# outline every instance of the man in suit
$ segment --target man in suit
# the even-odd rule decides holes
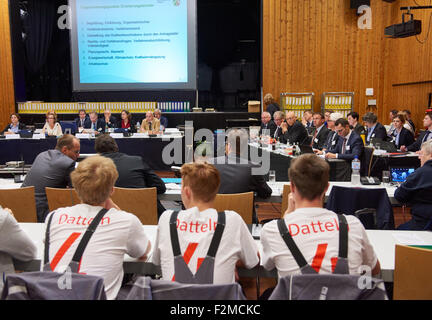
[[[334,153],[330,152],[325,154],[326,159],[343,159],[349,161],[351,161],[357,156],[359,160],[364,150],[364,146],[363,142],[361,138],[357,133],[350,129],[348,121],[343,118],[339,118],[335,123],[335,127],[336,131],[340,137],[338,144]]]
[[[64,188],[71,186],[70,177],[70,173],[74,170],[76,161],[80,153],[80,142],[78,139],[71,135],[66,134],[59,138],[55,149],[42,152],[36,158],[21,187],[35,186],[35,196],[38,222],[44,222],[49,210],[46,196],[45,187],[60,188]]]
[[[305,127],[308,133],[311,134],[312,134],[315,127],[313,120],[313,111],[309,110],[308,110],[304,112],[302,119],[302,123]]]
[[[323,148],[328,136],[330,132],[330,130],[324,125],[325,119],[323,114],[318,112],[317,112],[313,114],[314,129],[315,128],[312,139],[311,144],[311,145],[314,149],[318,149],[320,150]]]
[[[297,143],[301,145],[307,143],[308,138],[308,134],[305,127],[298,121],[296,119],[294,112],[290,111],[286,113],[285,123],[284,121],[281,125],[283,134],[281,138],[281,142],[293,144]]]
[[[107,110],[104,111],[104,117],[103,121],[105,122],[105,127],[111,129],[116,127],[117,125],[117,121],[116,117],[112,116],[112,115],[111,111],[107,109]]]
[[[91,122],[84,109],[80,109],[82,110],[79,110],[79,117],[75,119],[75,122],[77,126],[77,128],[88,129],[91,127]]]
[[[276,124],[271,120],[271,116],[269,112],[263,112],[261,116],[262,124],[261,122],[261,127],[259,132],[259,136],[266,135],[273,137],[274,133],[276,129]]]
[[[407,177],[406,181],[397,188],[394,194],[395,199],[404,204],[408,203],[412,205],[411,209],[412,219],[397,228],[401,230],[432,230],[432,199],[431,195],[432,191],[432,140],[428,140],[421,145],[421,150],[419,153],[419,157],[421,165],[416,171]]]
[[[95,133],[93,134],[98,135],[101,133],[105,132],[105,121],[101,119],[98,119],[98,114],[94,111],[89,114],[90,120],[90,126],[88,129],[84,129],[83,132],[86,133]]]
[[[384,141],[387,141],[387,132],[385,128],[381,123],[377,122],[377,116],[373,113],[372,112],[368,112],[362,118],[364,122],[368,129],[367,128],[366,137],[366,144],[370,144],[371,140],[375,138],[376,139],[380,139]]]
[[[408,146],[402,145],[400,148],[401,151],[412,151],[414,152],[419,151],[422,144],[423,143],[431,139],[432,139],[432,112],[427,112],[423,120],[423,125],[428,129],[421,133],[420,135],[415,142]]]
[[[276,128],[274,133],[272,137],[279,141],[280,141],[282,134],[282,129],[281,125],[283,122],[285,118],[285,117],[284,113],[280,111],[276,111],[273,115],[275,126],[276,124]]]
[[[327,128],[329,129],[329,133],[321,151],[315,151],[316,154],[321,155],[325,153],[326,152],[330,152],[334,153],[336,149],[339,140],[339,136],[336,131],[335,126],[335,122],[339,119],[344,117],[341,113],[334,112],[332,113],[331,113],[326,122],[327,122]]]
[[[272,190],[268,185],[265,180],[263,175],[254,175],[252,169],[259,166],[248,161],[247,153],[248,149],[248,135],[244,130],[236,129],[232,129],[228,134],[226,146],[226,156],[212,159],[209,162],[217,168],[220,174],[221,183],[218,193],[225,194],[243,193],[252,191],[255,192],[258,197],[263,199],[271,197]],[[253,222],[257,222],[256,212],[253,213]]]
[[[161,131],[168,127],[168,119],[166,117],[162,116],[161,111],[158,109],[157,108],[154,112],[154,117],[160,121],[160,126],[164,128],[162,129],[161,130]]]
[[[143,120],[141,125],[140,132],[147,132],[151,134],[160,132],[160,121],[154,117],[154,116],[153,112],[147,112],[146,114],[146,118]]]
[[[359,120],[359,114],[356,112],[351,112],[347,114],[347,119],[350,125],[350,128],[360,135],[365,134],[366,136],[366,131],[364,127],[358,122]]]
[[[95,141],[95,151],[105,157],[112,159],[116,166],[119,176],[115,184],[116,187],[129,188],[147,188],[156,187],[157,191],[157,194],[162,194],[166,192],[166,188],[165,184],[160,177],[155,174],[140,156],[132,156],[119,152],[118,146],[115,140],[109,135],[100,135]],[[165,209],[158,199],[157,203],[158,213],[158,218],[165,210]]]
[[[410,125],[412,129],[412,133],[415,134],[416,128],[414,123],[411,118],[411,114],[410,110],[406,109],[404,109],[403,112],[405,112],[406,120]]]

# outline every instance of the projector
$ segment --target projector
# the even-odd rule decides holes
[[[402,24],[397,24],[386,27],[384,33],[386,36],[390,36],[392,38],[403,38],[407,37],[414,36],[421,33],[421,20],[412,20],[405,22],[400,23]]]

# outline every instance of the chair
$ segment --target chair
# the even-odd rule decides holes
[[[12,189],[0,189],[0,204],[3,208],[7,208],[11,209],[13,213],[16,220],[21,223],[36,223],[37,219],[36,206],[34,186],[30,186],[28,187]]]
[[[121,210],[132,213],[138,217],[143,225],[158,225],[157,204],[157,192],[155,187],[151,188],[126,188],[114,187],[114,192],[111,198],[116,205],[118,205]]]
[[[228,194],[217,194],[214,204],[214,208],[218,211],[231,210],[236,212],[242,217],[246,224],[252,224],[252,220],[254,200],[254,192],[246,192],[248,193]]]
[[[358,210],[366,208],[372,208],[376,210],[376,229],[383,229],[394,230],[394,219],[393,210],[386,189],[351,188],[347,187],[333,186],[327,201],[326,208],[339,214],[349,214],[353,215]]]
[[[281,217],[283,217],[286,210],[287,210],[288,206],[288,198],[291,191],[290,185],[286,184],[283,187],[282,199],[281,210]]]
[[[49,208],[50,212],[63,207],[68,207],[76,205],[81,203],[81,201],[76,193],[75,189],[67,188],[57,188],[45,187],[46,194]]]
[[[365,228],[366,229],[375,229],[377,228],[376,217],[376,209],[372,208],[366,208],[355,211],[354,215],[360,220]]]
[[[432,279],[430,275],[430,271],[432,268],[432,250],[428,249],[406,246],[400,245],[396,245],[395,252],[395,260],[394,279],[393,296],[394,300],[432,300]]]

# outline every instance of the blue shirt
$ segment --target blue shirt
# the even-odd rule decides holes
[[[368,129],[367,141],[370,141],[371,137],[372,134],[376,126],[376,123],[373,127],[369,128]]]

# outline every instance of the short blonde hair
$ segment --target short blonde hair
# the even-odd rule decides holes
[[[78,195],[82,202],[91,205],[99,205],[105,202],[110,196],[114,184],[118,177],[118,172],[114,163],[111,159],[100,156],[92,156],[80,162],[78,166],[71,174],[72,183]]]
[[[195,199],[206,203],[210,202],[214,200],[219,190],[220,182],[220,178],[219,171],[213,165],[206,163],[191,163],[189,164],[184,164],[181,169],[181,174],[183,186],[188,186],[192,191]]]

